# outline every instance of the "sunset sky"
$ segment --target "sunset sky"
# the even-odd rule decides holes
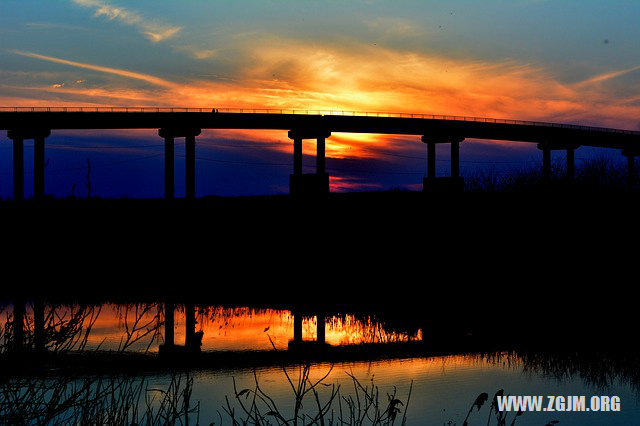
[[[336,1],[272,0],[205,1],[149,0],[3,0],[0,9],[0,106],[141,106],[283,108],[434,113],[560,122],[640,129],[640,2],[583,0],[401,1],[362,0]],[[72,132],[56,131],[47,141],[47,193],[58,195],[86,195],[87,163],[92,162],[91,182],[95,196],[162,196],[162,147],[156,131]],[[205,131],[198,140],[197,195],[242,195],[286,192],[291,165],[290,145],[285,132]],[[416,137],[335,134],[327,143],[328,164],[333,190],[419,188],[424,170],[424,147]],[[461,146],[462,174],[501,173],[537,166],[539,157],[534,145],[471,140]],[[11,146],[4,133],[0,135],[0,198],[11,194]],[[176,195],[183,192],[183,147],[177,146]],[[31,154],[28,143],[25,159],[27,196],[31,192]],[[448,173],[448,155],[444,146],[438,162],[439,174]],[[576,153],[578,160],[606,154],[584,147]],[[305,143],[305,165],[313,165],[313,143]]]

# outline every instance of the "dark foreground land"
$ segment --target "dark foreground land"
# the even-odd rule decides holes
[[[4,296],[24,293],[89,298],[177,297],[216,302],[269,303],[327,302],[336,303],[373,303],[391,306],[418,306],[425,310],[451,315],[482,313],[499,317],[529,310],[553,316],[588,311],[627,315],[637,310],[635,289],[640,210],[640,192],[630,191],[589,191],[562,188],[514,192],[468,192],[456,194],[428,194],[405,192],[330,194],[324,197],[303,199],[284,196],[223,198],[210,196],[192,201],[93,199],[46,200],[42,204],[2,202],[0,208],[3,226]]]

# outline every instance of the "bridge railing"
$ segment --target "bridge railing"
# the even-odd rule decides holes
[[[159,107],[0,107],[0,112],[65,112],[76,113],[80,112],[99,113],[230,113],[308,115],[365,117],[402,118],[457,121],[465,121],[487,123],[534,126],[541,127],[551,127],[582,130],[640,135],[640,131],[635,131],[582,125],[507,119],[500,119],[481,117],[416,113],[353,111],[301,109],[251,108],[193,108]]]

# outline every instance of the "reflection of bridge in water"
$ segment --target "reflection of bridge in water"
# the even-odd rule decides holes
[[[324,308],[290,307],[293,325],[286,350],[275,348],[271,349],[229,350],[222,348],[209,347],[206,351],[201,349],[203,330],[197,331],[199,305],[192,303],[179,304],[168,302],[156,306],[162,311],[164,322],[159,315],[155,327],[162,332],[162,341],[159,345],[158,356],[133,351],[122,357],[123,351],[106,349],[102,350],[81,349],[58,352],[54,349],[48,350],[50,339],[56,339],[62,334],[47,323],[52,307],[46,310],[47,306],[41,299],[28,304],[23,301],[14,302],[11,322],[5,325],[5,330],[11,330],[4,336],[11,338],[0,355],[29,362],[40,359],[45,360],[54,356],[58,365],[86,365],[92,369],[97,361],[114,360],[113,368],[128,368],[135,364],[144,369],[146,363],[160,367],[168,362],[182,364],[228,366],[237,367],[278,365],[282,363],[296,363],[304,361],[332,362],[398,358],[459,353],[470,349],[470,345],[462,348],[457,341],[439,342],[429,338],[413,339],[332,345],[328,344],[326,338],[327,321],[335,315]],[[178,330],[175,312],[184,312],[184,342],[177,342],[176,335]],[[313,339],[303,339],[303,321],[315,320],[315,335]],[[80,334],[89,334],[89,328],[79,328]],[[27,313],[29,304],[32,309]]]
[[[288,343],[288,349],[291,351],[306,350],[321,350],[330,347],[326,341],[326,337],[327,311],[320,309],[309,309],[305,310],[294,307],[291,311],[293,318],[293,333],[291,338]],[[183,353],[197,353],[201,352],[203,333],[202,331],[196,331],[196,305],[188,303],[184,305],[185,318],[184,345],[177,344],[175,340],[175,304],[169,302],[164,304],[164,343],[160,345],[159,350],[160,354]],[[303,319],[313,317],[316,319],[316,332],[314,340],[307,340],[303,339]]]
[[[329,176],[326,171],[325,151],[326,140],[334,132],[417,135],[427,146],[427,172],[422,184],[425,190],[437,188],[459,189],[464,185],[460,173],[460,143],[467,139],[484,139],[536,143],[543,154],[542,163],[543,178],[551,177],[551,151],[566,150],[566,172],[569,179],[575,176],[575,150],[582,146],[619,149],[627,159],[629,184],[633,185],[636,179],[635,158],[640,155],[640,132],[607,128],[540,122],[440,115],[323,111],[213,109],[163,108],[6,108],[0,108],[0,130],[8,130],[8,136],[13,142],[13,166],[14,200],[24,199],[24,139],[34,139],[34,199],[42,199],[45,193],[45,140],[53,130],[76,129],[159,129],[159,136],[164,139],[164,158],[165,198],[174,198],[174,138],[185,138],[185,193],[187,198],[195,198],[195,160],[196,138],[203,129],[246,129],[285,130],[293,141],[293,172],[290,176],[290,190],[291,194],[308,193],[324,193],[329,191]],[[451,176],[444,178],[436,176],[436,144],[449,144],[451,149]],[[302,143],[303,139],[316,139],[316,173],[304,174],[302,168]]]

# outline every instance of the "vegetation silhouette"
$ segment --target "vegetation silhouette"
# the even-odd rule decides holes
[[[160,344],[164,317],[161,303],[129,303],[118,306],[117,313],[121,321],[122,336],[115,350],[107,351],[100,345],[91,349],[87,342],[102,309],[101,304],[67,305],[59,303],[44,305],[45,351],[35,351],[36,337],[31,309],[26,311],[22,349],[18,354],[11,340],[16,336],[13,312],[5,306],[0,311],[5,321],[0,335],[0,423],[92,424],[110,422],[131,424],[186,423],[186,417],[199,419],[201,401],[191,401],[194,372],[234,365],[214,362],[203,353],[163,360],[149,351],[150,344]],[[399,424],[405,424],[412,386],[406,399],[398,397],[394,390],[385,397],[374,383],[363,384],[351,373],[353,389],[350,393],[325,381],[334,369],[330,367],[320,380],[310,380],[310,369],[327,354],[320,351],[315,359],[306,352],[293,352],[287,357],[275,356],[285,351],[274,350],[255,354],[230,353],[227,357],[236,360],[235,368],[249,368],[254,370],[254,386],[240,389],[236,385],[231,396],[218,411],[220,423],[243,424]],[[463,353],[494,365],[509,365],[525,372],[562,381],[580,378],[586,385],[605,390],[620,383],[629,385],[640,395],[640,356],[635,349],[623,344],[614,345],[609,338],[567,339],[565,335],[536,334],[529,331],[507,340],[503,330],[492,335],[477,326],[477,319],[470,329],[464,322],[447,321],[447,328],[440,332],[421,332],[428,339],[423,342],[406,342],[411,349],[402,355],[396,340],[361,344],[361,359],[372,360],[390,355],[383,350],[385,345],[397,353],[391,357],[421,357],[437,355],[434,346]],[[353,307],[354,315],[362,321],[376,322],[374,330],[389,326],[393,331],[411,333],[418,327],[438,327],[438,322],[424,322],[423,315],[386,308],[377,310],[370,306]],[[292,411],[283,410],[260,384],[256,370],[265,366],[279,366],[292,390]],[[498,425],[515,425],[520,415],[514,413],[509,417],[495,408],[495,395],[490,406],[487,394],[483,393],[474,401],[463,424],[484,424],[487,415],[478,413],[488,406],[488,420]],[[201,318],[218,315],[233,326],[233,318],[267,309],[267,305],[238,309],[207,305],[197,308]],[[345,312],[344,307],[313,304],[294,306],[310,314],[320,309],[329,316],[341,317]],[[148,378],[166,374],[169,378],[163,386],[151,385]],[[495,344],[494,350],[483,352],[478,350]],[[323,362],[342,362],[328,357]]]

